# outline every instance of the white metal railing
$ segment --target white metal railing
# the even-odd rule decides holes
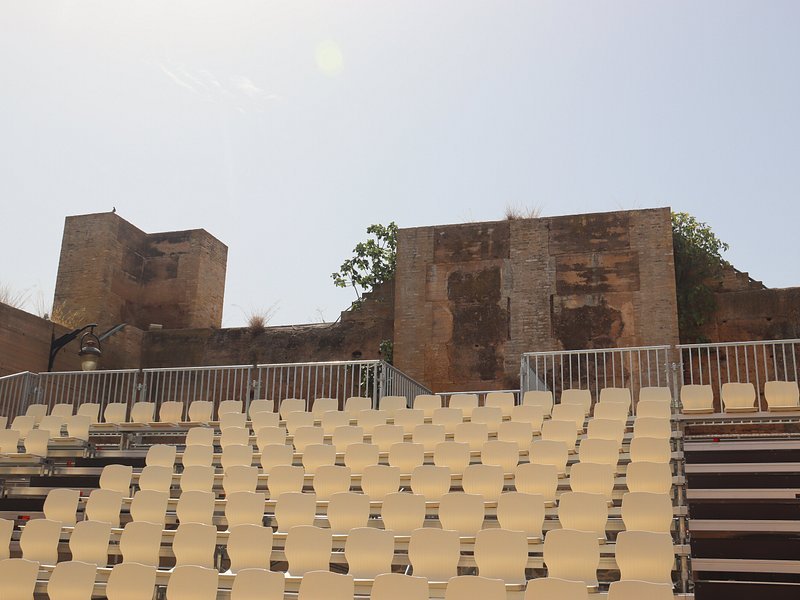
[[[102,412],[108,403],[125,403],[130,404],[136,400],[140,378],[140,371],[133,369],[128,370],[107,370],[87,371],[51,372],[39,374],[39,400],[51,409],[55,404],[64,403],[72,404],[74,410],[79,405],[85,403],[100,403]]]
[[[386,396],[405,396],[407,401],[409,407],[416,396],[422,394],[430,394],[431,390],[391,365],[383,363],[380,382],[379,398]]]
[[[29,404],[37,402],[39,398],[38,393],[38,387],[39,375],[28,371],[2,377],[0,377],[0,416],[4,416],[8,417],[10,422],[13,417],[24,413]]]
[[[716,399],[720,397],[720,391],[724,383],[735,382],[752,383],[756,389],[758,410],[765,410],[766,406],[763,397],[764,382],[775,380],[798,381],[798,355],[800,355],[800,339],[736,342],[701,344],[686,344],[675,346],[680,353],[681,365],[681,385],[690,384],[712,385]]]
[[[497,389],[495,390],[466,391],[450,392],[437,392],[437,394],[446,400],[445,405],[447,405],[451,396],[465,394],[473,394],[478,396],[479,402],[481,405],[485,404],[485,400],[488,393],[512,393],[514,396],[514,400],[515,404],[521,404],[521,394],[520,389],[504,389],[506,390]]]

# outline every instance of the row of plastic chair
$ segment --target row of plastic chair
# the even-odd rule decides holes
[[[754,385],[748,382],[729,382],[722,384],[720,392],[721,401],[724,412],[734,413],[749,412],[756,412],[758,408],[755,403],[756,399],[756,391]],[[800,410],[800,393],[797,381],[767,381],[764,385],[764,397],[769,411],[789,411]],[[681,389],[681,400],[683,414],[703,414],[715,412],[713,387],[709,385],[686,384]]]

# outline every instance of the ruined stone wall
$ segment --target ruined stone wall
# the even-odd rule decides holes
[[[395,314],[395,363],[400,369],[437,391],[518,387],[520,354],[528,351],[595,348],[676,343],[678,338],[670,210],[660,209],[416,228],[399,230]]]
[[[793,288],[773,289],[768,288],[740,290],[715,294],[717,308],[711,322],[703,331],[711,342],[793,339],[800,339],[800,287]]]

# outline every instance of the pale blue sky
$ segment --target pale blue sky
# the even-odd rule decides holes
[[[205,228],[229,246],[224,325],[241,325],[246,311],[278,305],[273,324],[334,320],[353,298],[352,291],[334,289],[330,277],[371,223],[395,220],[401,227],[502,218],[507,204],[541,206],[546,215],[664,206],[696,214],[732,246],[726,258],[774,288],[800,285],[796,235],[800,203],[800,1],[679,0],[502,2],[465,0],[341,1],[138,0],[8,1],[0,3],[0,195],[2,199],[0,282],[52,300],[64,216],[117,208],[119,214],[146,231]]]

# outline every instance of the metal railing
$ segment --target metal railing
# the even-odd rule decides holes
[[[800,355],[800,339],[789,339],[785,340],[757,341],[677,345],[681,360],[681,384],[691,384],[712,385],[715,398],[719,399],[722,385],[731,382],[752,383],[756,390],[758,410],[766,410],[763,396],[764,382],[775,380],[798,381],[798,355]]]
[[[97,403],[101,404],[100,415],[108,403],[124,403],[131,404],[136,400],[141,373],[137,370],[100,370],[93,371],[50,372],[39,374],[39,395],[40,401],[48,405],[50,410],[55,404],[64,403],[72,404],[74,410],[79,405],[85,403]]]
[[[552,351],[525,353],[521,358],[521,392],[536,390],[553,391],[556,401],[564,389],[590,389],[594,403],[598,400],[600,390],[607,387],[626,387],[630,389],[632,398],[636,400],[642,387],[650,386],[669,387],[674,399],[677,395],[672,375],[671,345],[565,351]]]
[[[417,395],[432,393],[430,389],[421,384],[393,366],[386,363],[382,363],[381,380],[379,394],[379,398],[386,396],[405,396],[409,407]]]
[[[22,372],[16,374],[0,377],[0,416],[6,416],[11,421],[13,417],[24,413],[30,403],[35,403],[39,400],[38,391],[39,374],[29,372]]]

